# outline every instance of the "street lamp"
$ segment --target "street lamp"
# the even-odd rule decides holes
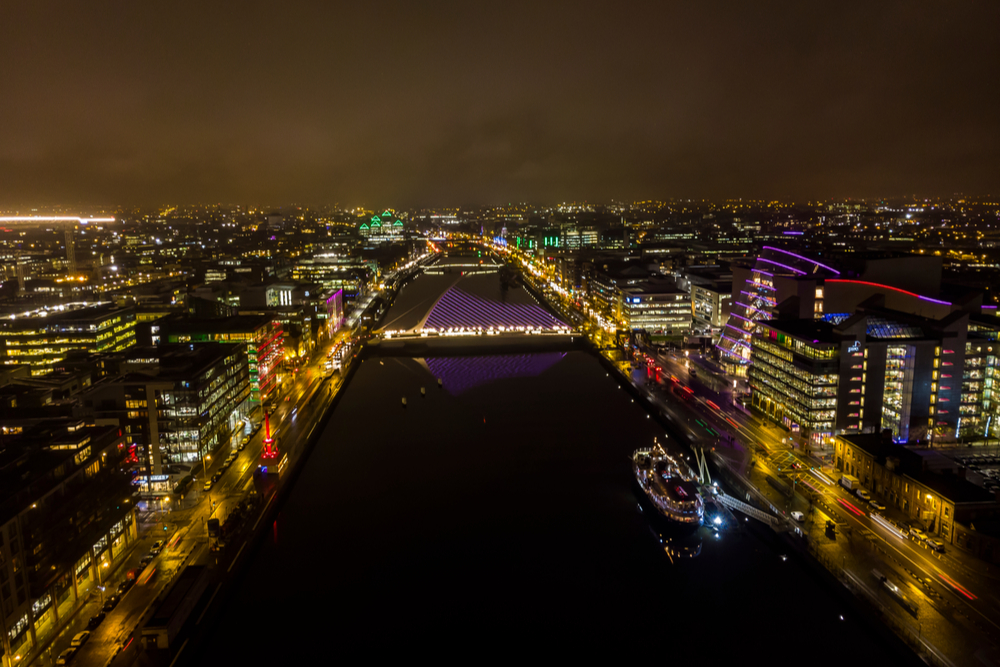
[[[105,588],[103,582],[103,576],[102,569],[105,569],[109,567],[109,563],[105,560],[98,569],[99,583],[98,588],[100,592],[101,599],[101,603],[102,607],[104,603],[103,595]]]

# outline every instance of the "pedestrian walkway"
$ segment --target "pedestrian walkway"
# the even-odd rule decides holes
[[[719,502],[732,510],[739,511],[744,514],[765,523],[774,529],[779,530],[785,523],[785,522],[770,514],[723,493],[720,493],[714,497]]]

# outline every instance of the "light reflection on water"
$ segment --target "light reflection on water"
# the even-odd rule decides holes
[[[620,389],[595,359],[583,352],[479,358],[367,360],[358,370],[279,515],[281,544],[268,540],[247,557],[240,592],[228,604],[203,663],[313,660],[341,646],[383,658],[412,658],[414,646],[448,656],[472,646],[477,660],[495,650],[557,651],[564,657],[586,657],[595,642],[618,646],[623,659],[647,653],[678,659],[701,656],[709,643],[715,660],[746,660],[746,650],[780,633],[783,655],[810,654],[810,664],[841,664],[839,658],[815,652],[815,638],[833,636],[874,662],[896,659],[857,626],[836,620],[846,610],[795,561],[782,562],[774,551],[745,530],[715,534],[708,526],[685,538],[654,531],[638,509],[629,459],[633,450],[664,436],[664,430]],[[809,632],[785,633],[791,608],[808,620]],[[267,636],[288,639],[259,641],[264,618]],[[684,555],[697,550],[696,559],[666,552],[667,546]],[[445,377],[446,390],[436,388],[439,374]],[[400,407],[400,396],[410,396],[407,408]],[[650,635],[638,643],[637,628]]]

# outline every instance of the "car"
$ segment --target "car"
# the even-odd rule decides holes
[[[98,627],[103,621],[107,614],[103,611],[99,611],[98,613],[91,617],[88,621],[88,628],[92,630]]]
[[[798,511],[794,511],[790,513],[790,514],[793,519],[800,522],[804,522],[805,518],[804,513]]]
[[[134,585],[135,581],[134,579],[124,579],[119,585],[117,589],[118,594],[122,595],[128,591]]]
[[[150,548],[149,553],[156,555],[160,553],[166,544],[166,540],[156,540]]]
[[[246,442],[242,442],[238,445],[237,450],[239,451],[243,451],[247,445],[247,443]]]
[[[868,503],[871,508],[875,510],[882,511],[886,509],[885,505],[874,499],[868,501]]]
[[[926,534],[920,529],[912,526],[908,528],[911,536],[915,537],[920,540],[924,540],[926,538]]]
[[[218,472],[213,475],[211,479],[213,483],[218,482],[220,478],[221,480],[222,474],[222,472]]]
[[[944,544],[940,541],[929,537],[924,540],[930,548],[935,551],[939,553],[945,553]]]
[[[110,612],[116,607],[120,600],[120,597],[117,595],[111,595],[106,599],[102,609],[106,612]]]
[[[203,486],[203,491],[208,492],[206,491],[210,491],[213,485],[213,481],[210,479],[211,480],[207,480]]]
[[[67,665],[76,653],[78,649],[74,647],[70,647],[61,652],[58,656],[56,661],[56,665]]]
[[[140,563],[144,566],[149,564],[155,557],[153,554],[146,553],[148,554],[143,555],[141,559],[140,558]]]
[[[241,439],[241,444],[246,444],[249,442],[250,438],[249,436],[246,436]]]
[[[866,501],[871,501],[871,497],[869,492],[864,489],[857,489],[856,493],[858,497]]]
[[[237,458],[237,454],[234,450],[234,452],[230,453],[226,460],[227,462],[232,463]]]
[[[89,639],[90,635],[90,631],[82,631],[74,636],[71,641],[70,647],[81,647]]]

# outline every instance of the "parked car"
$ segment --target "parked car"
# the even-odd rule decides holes
[[[925,541],[931,549],[939,553],[944,553],[945,551],[944,544],[940,541],[936,539],[932,538],[926,538]]]
[[[154,555],[147,553],[140,559],[140,563],[144,566],[149,564],[155,557]]]
[[[82,631],[74,636],[71,641],[71,647],[81,647],[89,639],[90,635],[90,631]]]
[[[150,554],[156,555],[160,553],[166,544],[166,540],[158,540],[154,542],[149,551]]]
[[[869,507],[875,510],[882,511],[886,510],[886,506],[880,502],[874,499],[868,501]]]
[[[61,652],[58,657],[56,661],[56,665],[67,665],[76,653],[78,649],[74,647],[70,647]]]
[[[871,497],[869,492],[864,489],[857,489],[856,493],[858,497],[866,501],[871,501]]]
[[[203,491],[208,492],[206,491],[210,491],[214,483],[211,479],[210,479],[205,482],[205,483],[203,487]]]
[[[926,538],[926,534],[920,529],[912,526],[908,528],[911,536],[915,537],[920,540],[924,540]]]
[[[98,627],[104,619],[106,617],[106,613],[104,611],[100,611],[90,618],[88,622],[88,628],[92,630]]]
[[[218,472],[213,475],[211,479],[213,483],[218,482],[220,478],[221,480],[222,474],[222,472]]]
[[[108,612],[112,611],[116,607],[120,600],[120,597],[117,595],[112,595],[107,598],[103,607],[103,611]]]
[[[120,583],[117,590],[119,595],[122,595],[128,591],[135,583],[135,579],[129,579],[127,578]]]
[[[243,451],[247,445],[247,441],[242,441],[238,446],[237,450],[239,451]]]

